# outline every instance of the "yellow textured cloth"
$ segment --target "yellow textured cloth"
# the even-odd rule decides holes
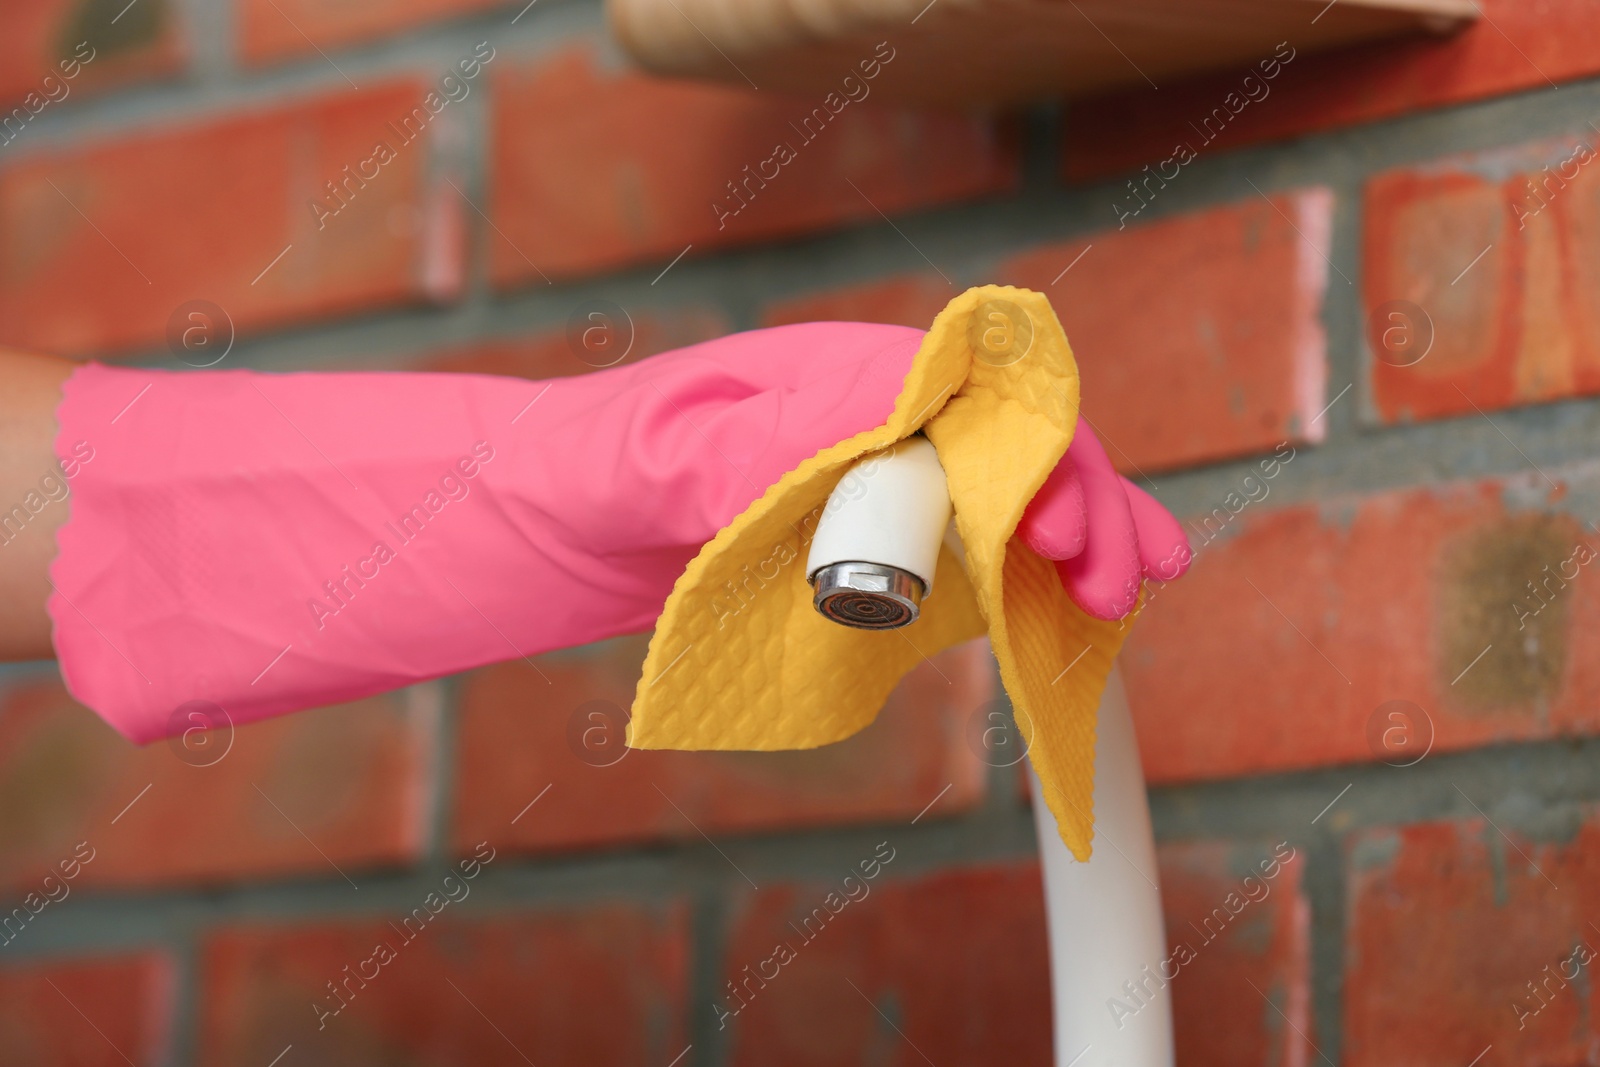
[[[901,677],[928,655],[987,632],[1024,739],[1066,846],[1082,861],[1091,850],[1095,723],[1098,701],[1127,628],[1091,618],[1070,602],[1052,565],[1013,536],[1025,506],[1066,451],[1077,423],[1080,379],[1066,337],[1045,296],[1027,290],[985,285],[960,294],[941,312],[926,335],[888,421],[818,453],[788,473],[704,547],[678,580],[657,623],[634,700],[628,743],[637,748],[752,750],[803,749],[843,740],[870,724]],[[831,491],[855,462],[921,429],[935,446],[948,481],[966,567],[947,546],[942,550],[932,592],[916,622],[897,631],[863,631],[836,624],[816,613],[804,571],[810,537]]]

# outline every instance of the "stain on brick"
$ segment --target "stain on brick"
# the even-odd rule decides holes
[[[1571,137],[1458,156],[1385,172],[1367,182],[1363,221],[1363,295],[1369,314],[1390,300],[1411,301],[1424,310],[1433,329],[1431,348],[1416,363],[1390,362],[1370,339],[1373,405],[1383,422],[1470,414],[1600,392],[1600,321],[1595,314],[1595,219],[1600,206],[1600,171],[1574,153]],[[1561,158],[1556,167],[1547,169],[1552,154]]]
[[[8,814],[0,823],[0,853],[15,855],[26,853],[48,853],[68,846],[80,837],[98,800],[96,793],[83,788],[83,783],[103,781],[112,773],[124,743],[108,729],[84,730],[81,720],[59,715],[46,718],[24,743],[12,750],[10,759],[0,767],[0,810]]]
[[[83,0],[57,40],[60,59],[69,57],[80,42],[88,41],[100,55],[111,57],[139,50],[159,42],[170,17],[165,0],[141,0],[130,5],[126,0]]]
[[[1559,569],[1584,539],[1576,521],[1567,516],[1534,513],[1512,517],[1471,532],[1442,551],[1440,563],[1437,673],[1463,708],[1476,711],[1542,711],[1559,690],[1567,658],[1567,624],[1574,595]],[[1481,653],[1483,657],[1451,686],[1452,679]]]

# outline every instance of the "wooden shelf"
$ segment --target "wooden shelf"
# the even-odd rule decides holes
[[[1408,34],[1449,32],[1479,14],[1473,0],[1230,0],[933,0],[717,0],[607,0],[610,24],[626,50],[650,72],[755,85],[758,89],[820,95],[835,90],[885,40],[894,49],[892,62],[872,85],[873,95],[910,103],[946,105],[1006,104],[1046,98],[1079,97],[1146,83],[1156,86],[1201,71],[1245,67],[1271,58],[1282,41],[1298,54]]]

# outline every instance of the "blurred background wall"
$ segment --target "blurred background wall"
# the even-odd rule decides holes
[[[0,23],[0,345],[167,368],[426,369],[554,377],[764,324],[837,317],[923,326],[964,285],[1014,282],[1049,294],[1083,364],[1085,408],[1120,466],[1186,519],[1199,557],[1190,577],[1155,592],[1123,659],[1152,791],[1171,941],[1191,949],[1174,981],[1181,1064],[1189,1065],[1595,1063],[1599,996],[1587,970],[1600,923],[1600,593],[1588,567],[1600,504],[1600,325],[1599,10],[1585,0],[1484,0],[1486,18],[1460,35],[1284,59],[1265,96],[1201,130],[1241,79],[1237,72],[1001,115],[920,113],[854,100],[811,139],[791,131],[821,101],[750,89],[661,82],[628,69],[592,1],[5,0]],[[0,673],[0,876],[0,1062],[43,1065],[576,1064],[1046,1064],[1050,1042],[1043,914],[1032,827],[991,657],[980,643],[914,671],[871,730],[812,754],[621,754],[621,726],[645,645],[632,638],[484,670],[361,703],[135,751],[68,696],[48,663]],[[781,139],[799,147],[775,179],[748,181]],[[844,876],[866,865],[870,894],[840,903]]]

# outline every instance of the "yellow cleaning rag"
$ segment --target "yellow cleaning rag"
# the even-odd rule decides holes
[[[1098,701],[1127,627],[1091,618],[1070,601],[1053,566],[1013,535],[1025,507],[1067,450],[1077,422],[1080,378],[1065,335],[1045,296],[1019,288],[981,285],[951,300],[927,333],[887,422],[813,455],[783,477],[702,549],[677,582],[656,625],[633,704],[628,743],[636,748],[758,750],[811,748],[845,739],[871,723],[901,676],[929,655],[987,631],[1016,719],[1064,842],[1079,860],[1091,852],[1095,725]],[[832,490],[856,461],[920,430],[933,442],[946,474],[966,566],[946,545],[939,559],[934,588],[915,624],[893,631],[860,631],[828,621],[815,611],[804,571],[810,537]]]

